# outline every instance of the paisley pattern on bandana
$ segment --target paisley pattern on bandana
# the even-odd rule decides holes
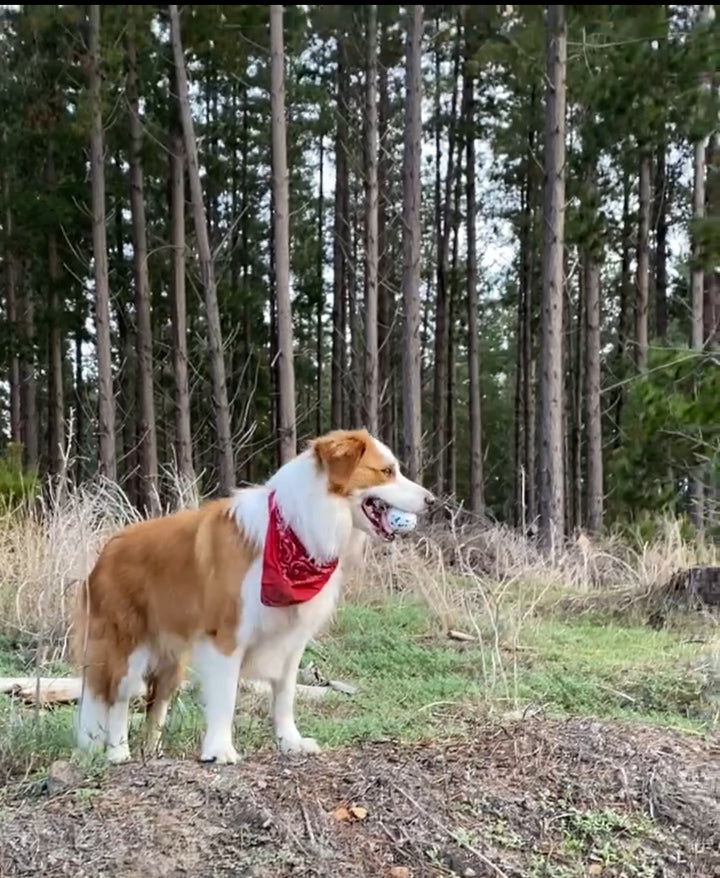
[[[338,559],[322,564],[318,564],[309,558],[306,550],[295,533],[283,519],[275,502],[275,492],[271,492],[268,499],[268,527],[266,533],[263,556],[263,566],[261,580],[261,601],[265,606],[286,607],[307,601],[316,596],[327,583],[338,564]]]

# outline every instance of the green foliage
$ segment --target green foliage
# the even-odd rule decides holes
[[[22,463],[23,447],[18,443],[8,443],[4,454],[0,459],[0,512],[11,511],[25,502],[34,498],[38,495],[40,485],[37,473],[24,469]]]
[[[622,415],[621,431],[622,441],[609,457],[609,510],[613,518],[631,520],[645,513],[685,512],[689,505],[689,479],[698,466],[705,466],[710,477],[717,474],[720,463],[720,372],[713,354],[660,349],[652,352],[647,374],[633,378],[628,388]]]

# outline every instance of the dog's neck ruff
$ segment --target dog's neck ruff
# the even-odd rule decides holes
[[[285,607],[305,602],[316,596],[327,583],[339,563],[337,558],[319,565],[312,559],[296,534],[283,518],[275,501],[275,491],[270,491],[268,498],[268,525],[265,537],[261,581],[261,602],[266,606]]]

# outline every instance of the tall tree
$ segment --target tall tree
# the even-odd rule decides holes
[[[464,77],[464,123],[466,139],[466,203],[468,356],[469,392],[470,509],[478,514],[484,507],[481,404],[478,302],[478,281],[476,232],[475,154],[475,129],[474,122],[475,106],[473,64],[473,41],[467,38]]]
[[[140,502],[147,510],[155,515],[159,510],[157,441],[153,392],[153,346],[148,265],[147,231],[142,158],[143,133],[139,107],[135,13],[134,7],[128,7],[128,24],[126,35],[128,123],[130,142],[129,166],[130,200],[132,223],[133,267],[135,291],[137,370],[137,440],[140,471]]]
[[[648,349],[649,272],[649,237],[651,194],[651,156],[646,146],[642,145],[640,149],[639,174],[638,232],[637,245],[635,297],[635,360],[638,371],[643,372],[647,369]]]
[[[564,534],[563,403],[563,268],[565,201],[565,134],[567,35],[566,6],[552,4],[548,9],[546,44],[547,75],[546,83],[544,200],[543,281],[540,395],[540,540],[547,549],[561,545]]]
[[[289,285],[290,258],[289,247],[289,203],[286,136],[283,19],[283,5],[270,5],[271,95],[272,164],[272,181],[274,201],[275,283],[276,288],[278,347],[280,461],[284,464],[297,454],[292,314]]]
[[[454,178],[458,174],[455,164],[455,142],[458,125],[457,112],[462,30],[460,16],[458,16],[453,54],[453,83],[447,147],[447,165],[445,183],[442,188],[440,169],[442,122],[440,100],[441,89],[440,70],[440,47],[436,47],[436,210],[437,266],[437,285],[435,315],[435,353],[433,394],[434,434],[433,448],[435,489],[438,495],[445,490],[446,427],[448,380],[447,381],[449,339],[451,330],[449,318],[449,295],[450,231]]]
[[[232,489],[235,482],[233,453],[223,345],[213,258],[210,246],[200,173],[198,155],[188,91],[188,86],[181,38],[178,5],[169,5],[172,43],[181,118],[182,122],[195,231],[205,303],[210,354],[218,463],[218,482],[221,492],[228,494]]]
[[[60,288],[60,264],[56,229],[53,223],[47,234],[48,281],[50,286],[50,293],[48,300],[50,325],[49,329],[48,372],[48,470],[50,475],[59,475],[62,471],[65,440],[63,362],[62,312]],[[46,177],[49,193],[56,194],[57,176],[55,162],[55,145],[50,141],[46,166]]]
[[[185,276],[185,192],[184,179],[185,153],[182,126],[178,101],[174,65],[171,65],[169,76],[170,82],[169,183],[169,203],[171,262],[170,286],[175,423],[175,455],[178,474],[185,486],[191,485],[195,478],[192,443],[190,397],[188,381],[188,357]]]
[[[405,81],[406,99],[403,162],[403,294],[404,317],[402,341],[403,379],[403,446],[405,462],[410,478],[417,479],[421,474],[421,429],[420,288],[421,202],[421,165],[422,103],[421,47],[423,24],[423,5],[414,5],[407,8],[406,70]]]
[[[603,521],[603,469],[602,446],[601,393],[601,346],[600,331],[601,321],[600,298],[600,262],[597,251],[597,245],[593,242],[587,249],[584,260],[584,281],[586,330],[585,347],[585,395],[587,450],[587,507],[586,528],[591,535],[599,534]]]
[[[115,427],[115,403],[113,391],[112,358],[110,323],[110,302],[106,230],[104,147],[101,88],[102,78],[100,66],[100,33],[101,17],[99,5],[89,5],[88,79],[91,113],[90,171],[91,175],[93,245],[95,292],[95,323],[98,366],[98,410],[99,466],[100,474],[111,480],[116,480],[117,474]]]
[[[340,31],[337,38],[337,115],[335,149],[335,190],[333,244],[333,283],[331,393],[331,425],[333,429],[342,428],[345,395],[346,349],[347,284],[348,280],[347,264],[349,243],[349,189],[347,104],[348,100],[348,79],[345,35]]]
[[[378,118],[377,95],[377,6],[370,4],[367,8],[366,87],[365,131],[366,135],[365,160],[365,293],[365,379],[364,383],[365,405],[365,424],[371,435],[379,435],[379,372],[378,349]]]
[[[13,236],[13,216],[10,204],[10,183],[9,162],[3,166],[3,195],[5,202],[4,241],[5,319],[9,330],[16,341],[10,344],[8,377],[9,389],[9,418],[10,440],[15,443],[21,443],[20,363],[17,351],[17,341],[19,334],[17,303],[17,261]],[[7,143],[6,133],[2,142]]]

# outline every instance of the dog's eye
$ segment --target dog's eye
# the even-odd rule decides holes
[[[394,468],[391,466],[386,466],[382,471],[383,475],[391,479],[394,475]]]

